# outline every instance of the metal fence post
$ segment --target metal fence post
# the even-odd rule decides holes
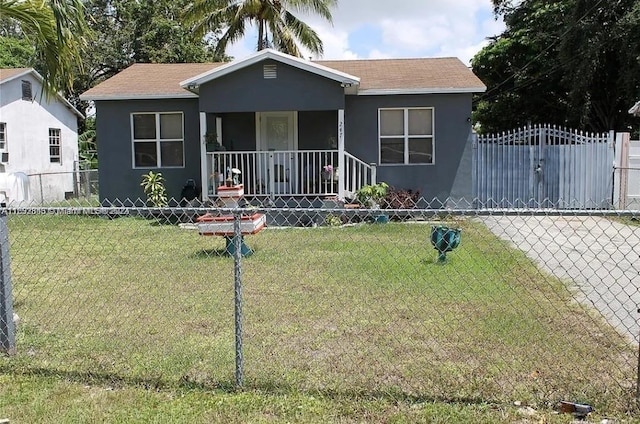
[[[234,247],[234,280],[235,314],[235,357],[236,367],[235,376],[237,388],[242,388],[244,379],[243,360],[242,320],[242,281],[241,277],[242,271],[242,245],[241,222],[241,212],[237,210],[234,214],[234,235],[233,239]]]
[[[636,401],[640,406],[640,343],[638,349],[637,365],[636,386]],[[640,308],[638,308],[636,312],[640,314]]]
[[[39,203],[43,204],[44,202],[44,192],[42,182],[42,174],[38,174],[40,190],[40,196],[41,202]]]
[[[85,192],[84,195],[88,199],[91,195],[91,171],[89,170],[83,170],[81,176],[84,177]]]
[[[15,329],[15,325],[13,315],[13,309],[12,286],[11,281],[8,231],[7,222],[7,216],[4,203],[0,210],[0,352],[11,355],[16,354]]]

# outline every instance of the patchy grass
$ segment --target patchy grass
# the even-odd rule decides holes
[[[636,226],[640,226],[640,213],[630,216],[618,216],[608,217],[615,222],[617,222],[625,225]]]
[[[511,422],[521,420],[568,422],[566,417],[552,415],[552,407],[560,399],[591,403],[602,414],[624,416],[632,411],[635,354],[630,345],[597,316],[579,306],[563,283],[542,273],[525,257],[472,221],[454,222],[463,228],[462,244],[444,265],[436,263],[436,253],[429,244],[430,225],[412,223],[300,229],[269,229],[245,239],[256,252],[242,264],[245,392],[234,391],[234,271],[232,258],[224,256],[224,240],[134,218],[107,219],[51,215],[9,217],[15,308],[22,320],[18,335],[18,356],[0,359],[0,414],[21,422],[91,422],[110,421],[233,422],[288,421],[311,422]],[[533,418],[522,415],[512,403],[517,401],[539,411]]]

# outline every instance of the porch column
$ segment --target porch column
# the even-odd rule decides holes
[[[344,109],[339,109],[338,112],[338,169],[338,198],[342,200],[345,198],[345,180],[346,170],[345,166],[344,129]]]
[[[208,194],[209,192],[209,185],[207,163],[208,163],[207,156],[205,139],[205,135],[207,131],[206,112],[200,112],[200,148],[201,170],[201,182],[202,198],[203,202],[209,200]]]

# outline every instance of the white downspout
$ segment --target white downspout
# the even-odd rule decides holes
[[[207,131],[206,112],[200,112],[200,148],[201,170],[201,180],[202,198],[203,202],[209,201],[209,184],[207,164],[208,164],[206,148],[205,135]]]
[[[338,109],[338,171],[338,198],[343,201],[345,197],[345,177],[346,173],[345,154],[344,141],[345,143],[344,122],[344,109]]]

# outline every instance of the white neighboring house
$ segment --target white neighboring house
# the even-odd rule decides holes
[[[27,201],[38,203],[65,199],[65,195],[74,192],[74,168],[78,159],[78,119],[82,114],[60,95],[53,95],[48,100],[42,91],[42,78],[33,68],[0,69],[0,201],[14,202]],[[25,173],[28,177],[28,200],[17,189]]]

